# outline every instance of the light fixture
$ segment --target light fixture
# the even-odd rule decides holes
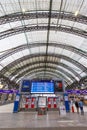
[[[23,8],[22,11],[24,13],[27,11]]]
[[[77,10],[75,13],[75,16],[77,16],[79,12]]]
[[[3,87],[2,83],[1,85],[0,83],[0,89],[4,88]]]

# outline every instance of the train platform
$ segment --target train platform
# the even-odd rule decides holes
[[[75,113],[66,113],[66,115],[59,115],[59,112],[57,111],[47,111],[47,114],[45,115],[38,115],[38,113],[36,112],[25,112],[13,113],[13,103],[9,104],[3,106],[0,106],[0,130],[6,130],[4,129],[9,130],[64,130],[62,129],[69,130],[86,130],[87,128],[87,106],[84,106],[84,111],[85,111],[84,115],[78,114],[77,114],[75,109]]]

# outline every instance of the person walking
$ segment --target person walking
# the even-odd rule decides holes
[[[80,98],[79,104],[78,102],[80,110],[81,111],[81,115],[84,115],[83,104],[83,102]]]
[[[70,104],[71,112],[74,113],[74,102],[72,98]]]
[[[75,105],[78,115],[79,113],[79,104],[77,100],[75,101]]]

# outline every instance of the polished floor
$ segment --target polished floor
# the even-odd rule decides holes
[[[28,130],[26,129],[32,130],[36,129],[37,130],[44,130],[42,129],[47,130],[60,130],[58,129],[62,130],[63,128],[63,127],[68,129],[70,130],[70,129],[72,130],[76,128],[76,130],[80,130],[87,129],[87,107],[84,107],[85,113],[84,115],[78,114],[76,112],[74,113],[68,113],[65,115],[59,115],[59,112],[57,111],[48,111],[46,115],[38,115],[38,113],[36,112],[23,112],[15,113],[11,112],[13,111],[13,104],[9,104],[9,105],[0,106],[0,130],[10,129],[13,130]]]

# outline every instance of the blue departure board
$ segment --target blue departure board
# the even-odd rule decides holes
[[[21,92],[31,92],[31,81],[27,80],[23,80],[22,83],[21,88]]]
[[[54,82],[49,82],[45,81],[47,82],[37,81],[33,81],[31,87],[31,93],[54,93]]]

